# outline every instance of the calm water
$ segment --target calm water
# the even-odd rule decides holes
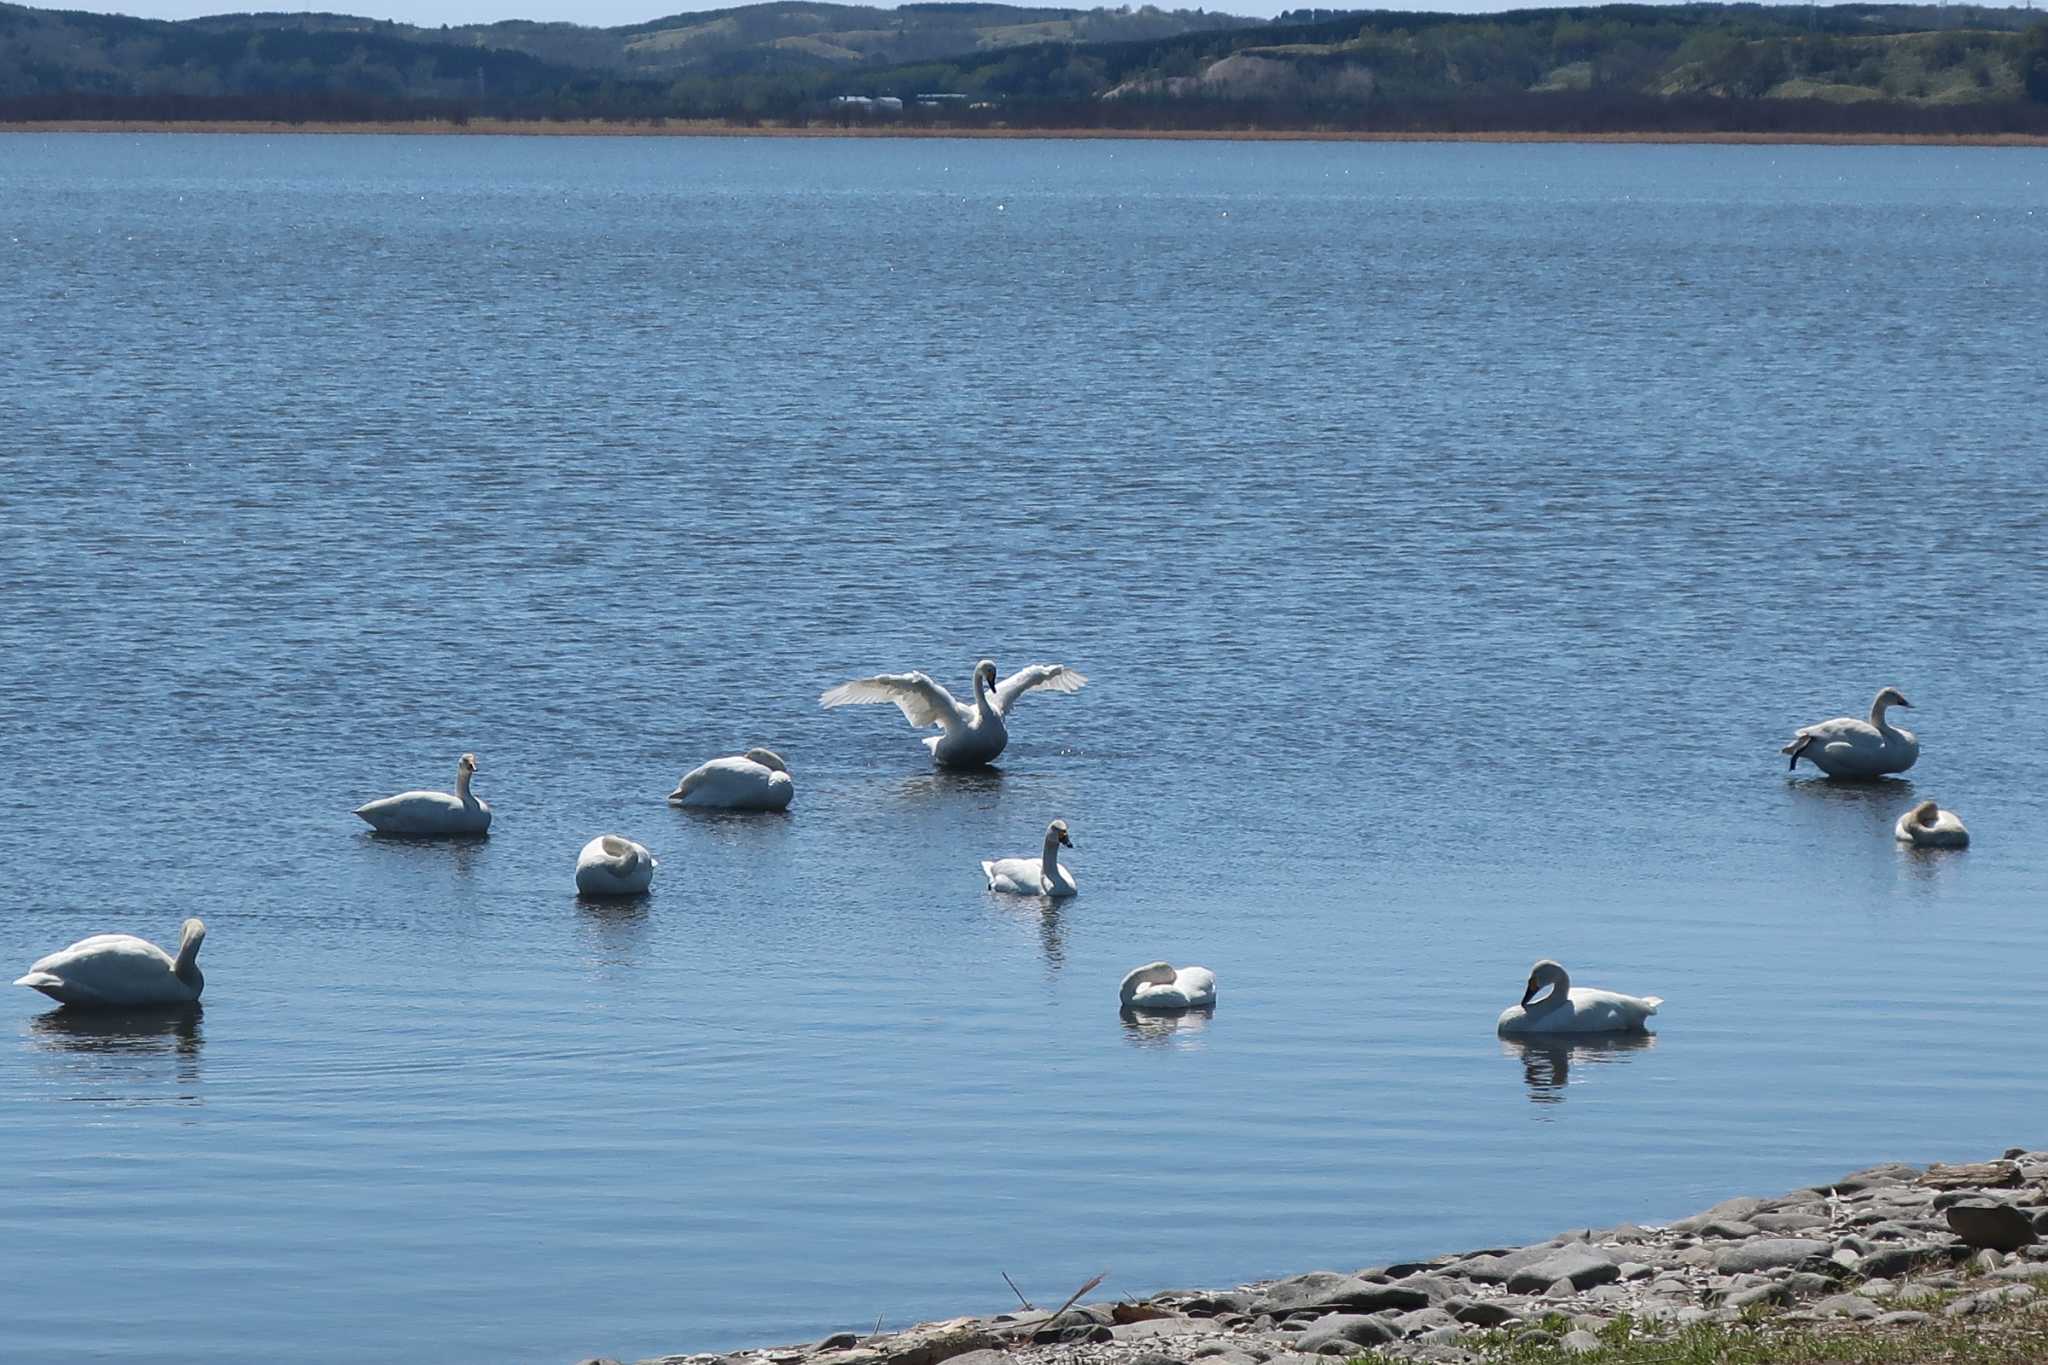
[[[1115,1293],[1377,1261],[1686,1210],[1885,1158],[1974,1158],[2041,1133],[2048,975],[2048,496],[2041,475],[2048,153],[1958,150],[5,136],[0,154],[0,968],[109,928],[172,941],[185,914],[208,920],[204,1015],[158,1026],[72,1022],[27,990],[0,995],[0,1268],[12,1346],[35,1360],[536,1362],[716,1347],[1004,1304],[1002,1270],[1045,1299],[1106,1268]],[[921,666],[961,690],[980,655],[1080,666],[1085,692],[1023,701],[999,776],[938,777],[893,709],[820,712],[817,692],[856,673]],[[1593,983],[1667,998],[1651,1047],[1523,1054],[1491,1033],[1539,955]],[[1797,724],[1863,708],[1894,681],[1925,751],[1909,782],[1849,792],[1786,776],[1776,748]],[[373,841],[349,808],[405,786],[444,785],[467,748],[498,819],[488,843],[444,848]],[[786,819],[693,818],[661,798],[701,758],[762,742],[790,758],[800,795]],[[1157,955],[1218,970],[1214,1019],[1134,1029],[1114,1009],[1121,972]],[[1082,896],[1058,909],[985,894],[978,859],[1033,852],[1052,815],[1072,822]],[[644,904],[579,905],[570,875],[581,842],[615,829],[664,861]],[[1892,819],[1929,794],[1963,813],[1980,846],[1935,858],[1895,848]]]

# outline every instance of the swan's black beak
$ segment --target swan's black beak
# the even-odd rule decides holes
[[[1900,707],[1907,709],[1914,709],[1911,702],[1901,697],[1895,704]]]
[[[1531,979],[1520,1002],[1522,1007],[1527,1007],[1531,1001],[1538,993],[1542,986],[1537,982]]]
[[[1067,848],[1072,849],[1076,847],[1072,840],[1067,836],[1063,834],[1060,839],[1060,843]]]

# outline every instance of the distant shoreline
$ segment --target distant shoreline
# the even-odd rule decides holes
[[[463,124],[441,121],[301,123],[220,120],[170,121],[124,120],[35,121],[0,124],[0,133],[42,133],[474,136],[737,137],[923,139],[931,138],[1222,141],[1543,143],[1999,147],[2048,148],[2048,136],[2025,134],[1957,135],[1894,133],[1700,132],[1635,131],[1621,132],[1270,130],[1151,130],[1096,128],[957,128],[910,126],[734,126],[718,121],[629,122],[476,119]]]

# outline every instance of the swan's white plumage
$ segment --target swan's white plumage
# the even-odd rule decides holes
[[[1915,765],[1919,748],[1917,738],[1909,731],[1891,724],[1885,714],[1893,705],[1910,709],[1912,704],[1894,687],[1886,687],[1875,698],[1867,720],[1843,716],[1801,728],[1780,752],[1789,755],[1791,769],[1804,757],[1830,778],[1871,778],[1904,771]]]
[[[704,763],[684,776],[667,799],[672,804],[693,808],[768,811],[786,809],[793,798],[793,780],[781,758],[770,750],[755,747],[743,755],[717,758]]]
[[[487,833],[492,819],[491,807],[474,796],[469,787],[476,767],[475,755],[466,753],[460,759],[455,793],[424,790],[411,791],[370,802],[353,811],[381,833],[423,836],[467,835]]]
[[[1197,966],[1175,968],[1163,960],[1134,969],[1126,975],[1120,986],[1120,1001],[1123,1007],[1140,1010],[1178,1010],[1211,1007],[1216,1002],[1216,978],[1211,970]]]
[[[1504,1010],[1497,1023],[1498,1033],[1520,1035],[1618,1032],[1641,1029],[1663,1002],[1658,996],[1638,997],[1592,988],[1572,987],[1565,969],[1554,961],[1542,960],[1533,966],[1522,1003]],[[1551,990],[1541,1001],[1533,998],[1547,985]]]
[[[1086,676],[1063,664],[1033,664],[1022,669],[997,684],[992,693],[992,699],[999,714],[1006,717],[1015,702],[1027,691],[1041,689],[1051,692],[1069,694],[1080,690],[1087,682]]]
[[[1930,800],[1921,803],[1900,817],[1895,826],[1895,838],[1918,848],[1962,848],[1968,846],[1971,836],[1955,812],[1940,809],[1935,801]]]
[[[198,918],[184,921],[179,952],[175,957],[149,941],[127,934],[94,935],[39,960],[14,984],[30,987],[68,1006],[97,1008],[138,1008],[191,1003],[199,999],[205,983],[196,958],[205,936],[205,926]]]
[[[637,895],[648,891],[657,862],[645,847],[623,836],[601,835],[589,841],[579,853],[575,878],[578,893],[591,896]]]
[[[1077,894],[1077,885],[1071,871],[1058,862],[1058,849],[1062,846],[1074,848],[1065,820],[1054,820],[1048,827],[1040,859],[1016,858],[984,861],[980,864],[990,890],[1005,893],[1064,898]]]
[[[1060,664],[1032,664],[998,683],[994,662],[982,659],[974,670],[974,701],[964,704],[928,675],[921,672],[877,676],[851,681],[821,693],[820,704],[828,708],[851,704],[894,703],[914,727],[938,726],[943,733],[922,739],[937,763],[947,766],[968,766],[989,763],[1007,746],[1006,715],[1018,697],[1033,689],[1069,693],[1079,690],[1088,680],[1077,671]]]

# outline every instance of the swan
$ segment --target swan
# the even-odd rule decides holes
[[[991,891],[1062,898],[1076,895],[1077,886],[1070,870],[1058,864],[1058,847],[1074,848],[1065,820],[1055,819],[1047,827],[1041,859],[1018,858],[984,861],[980,864]]]
[[[1181,1010],[1214,1006],[1216,999],[1216,980],[1212,971],[1202,967],[1192,966],[1177,969],[1162,960],[1132,970],[1124,977],[1120,987],[1120,1005],[1126,1009],[1143,1010]]]
[[[987,764],[1001,754],[1008,740],[1005,719],[1017,699],[1027,691],[1040,688],[1057,693],[1074,693],[1088,682],[1083,674],[1062,664],[1032,664],[998,683],[995,663],[984,658],[974,669],[974,703],[964,705],[922,671],[852,680],[821,693],[820,703],[828,709],[850,704],[895,703],[913,727],[939,726],[943,733],[922,739],[937,764],[951,768]]]
[[[13,984],[35,989],[67,1006],[98,1008],[130,1008],[183,1004],[198,1001],[205,982],[196,961],[207,930],[199,918],[188,918],[183,924],[179,949],[175,957],[146,940],[127,934],[96,934],[39,960]]]
[[[1968,846],[1970,837],[1964,825],[1953,812],[1940,809],[1935,801],[1927,799],[1900,817],[1895,826],[1895,838],[1919,848],[1962,848]]]
[[[1805,757],[1830,778],[1868,778],[1909,770],[1918,758],[1919,744],[1913,733],[1889,724],[1884,713],[1893,706],[1911,709],[1912,704],[1893,686],[1880,690],[1873,702],[1867,722],[1850,717],[1840,717],[1801,728],[1781,751],[1790,756],[1790,768],[1795,769],[1801,757]]]
[[[793,780],[783,760],[771,750],[756,747],[743,755],[715,758],[684,775],[667,799],[670,804],[690,807],[758,811],[785,810],[794,796]]]
[[[574,879],[579,893],[592,896],[625,896],[642,894],[648,891],[657,862],[644,846],[618,835],[601,835],[591,840],[580,850]]]
[[[1499,1034],[1603,1033],[1641,1030],[1663,1001],[1658,997],[1637,997],[1591,988],[1572,988],[1567,971],[1557,962],[1545,959],[1533,964],[1522,1002],[1503,1011],[1496,1026]],[[1546,985],[1553,989],[1541,1001],[1530,1003]]]
[[[491,808],[473,795],[469,786],[477,765],[474,753],[464,753],[459,760],[454,794],[423,790],[410,791],[367,803],[353,811],[379,832],[409,835],[463,835],[487,833],[492,819]]]

